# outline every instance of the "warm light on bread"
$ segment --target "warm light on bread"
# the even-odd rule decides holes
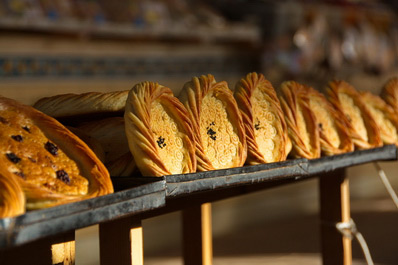
[[[286,81],[281,84],[281,88],[280,102],[285,115],[286,122],[288,126],[288,130],[289,136],[292,142],[292,151],[289,153],[294,157],[311,159],[320,157],[321,153],[319,131],[315,116],[311,109],[307,87],[294,81]]]
[[[134,159],[130,151],[125,131],[125,122],[123,117],[111,117],[81,124],[78,128],[97,140],[100,144],[104,152],[104,163],[108,170],[111,176],[129,176],[134,172],[136,167],[135,164]]]
[[[0,167],[0,218],[11,217],[25,213],[25,197],[22,188],[17,179],[20,176],[14,176],[8,172],[4,167]],[[3,164],[5,162],[1,160],[7,159],[3,157],[0,157],[0,163]]]
[[[131,152],[138,167],[143,175],[152,176],[159,176],[195,172],[196,168],[196,162],[191,121],[188,116],[187,111],[181,102],[173,95],[172,91],[168,88],[153,82],[142,82],[134,86],[129,93],[124,116],[126,134]]]
[[[393,144],[398,145],[398,117],[395,113],[392,107],[386,103],[383,99],[378,96],[373,94],[370,92],[362,92],[361,95],[364,102],[366,106],[377,125],[380,131],[380,137],[384,144]]]
[[[349,134],[346,128],[346,124],[344,122],[341,117],[341,113],[337,111],[321,92],[318,91],[311,87],[307,87],[310,107],[315,116],[320,135],[320,139],[321,149],[322,154],[328,156],[348,152],[354,151],[354,146]]]
[[[398,77],[394,77],[390,79],[389,79],[383,87],[380,95],[383,100],[389,105],[393,108],[394,112],[398,115]]]
[[[58,118],[89,115],[104,115],[108,113],[123,113],[124,111],[125,104],[128,94],[128,90],[124,91],[117,91],[104,93],[98,92],[88,92],[80,94],[76,94],[70,93],[57,95],[40,99],[33,105],[33,107],[52,117]]]
[[[103,164],[86,144],[62,125],[54,119],[31,107],[23,105],[13,100],[5,98],[0,98],[0,137],[1,167],[5,169],[4,174],[16,176],[25,193],[27,201],[26,205],[27,209],[37,209],[107,194],[113,192],[113,188],[108,172]]]
[[[246,77],[242,78],[236,85],[234,95],[241,112],[246,131],[248,151],[247,164],[257,164],[281,161],[285,160],[291,148],[291,143],[287,131],[287,127],[278,97],[271,83],[261,74],[253,73],[249,73]]]
[[[179,98],[186,107],[193,125],[194,131],[198,171],[202,171],[243,166],[246,159],[247,151],[245,133],[242,118],[233,95],[226,82],[216,82],[212,74],[207,76],[193,77],[191,81],[186,83],[180,93]]]
[[[328,98],[335,108],[343,114],[341,116],[345,123],[351,138],[358,149],[366,149],[381,146],[382,142],[379,129],[371,114],[365,105],[358,91],[351,85],[344,81],[335,80],[329,83],[327,90]]]

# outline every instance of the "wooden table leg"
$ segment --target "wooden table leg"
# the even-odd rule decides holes
[[[108,222],[99,224],[100,242],[100,265],[112,265],[116,264],[121,265],[143,265],[143,234],[141,220],[133,217],[127,217],[123,218]]]
[[[211,265],[213,257],[212,248],[212,236],[211,203],[207,203],[200,205],[196,205],[182,210],[183,236],[183,245],[184,265]]]
[[[3,250],[0,251],[0,264],[26,265],[35,264],[44,264],[75,265],[75,236],[74,231],[67,233],[34,241],[20,246]]]
[[[345,175],[345,169],[340,169],[320,176],[320,207],[321,229],[321,237],[322,251],[323,265],[352,265],[352,244],[351,239],[342,235],[337,229],[335,225],[339,222],[350,222],[350,203],[349,182]]]

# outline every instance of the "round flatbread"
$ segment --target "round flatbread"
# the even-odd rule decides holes
[[[394,78],[389,79],[385,85],[383,87],[380,95],[382,99],[384,99],[385,102],[392,107],[396,115],[398,115],[398,78],[394,76]]]
[[[245,131],[243,121],[232,92],[225,81],[217,83],[212,75],[193,77],[191,81],[185,84],[179,95],[180,100],[186,107],[193,125],[198,171],[202,171],[243,166],[247,156],[247,151]]]
[[[377,125],[380,131],[380,137],[384,144],[393,144],[398,145],[398,118],[394,111],[392,107],[385,102],[382,98],[369,92],[361,92],[362,99],[370,113]]]
[[[127,137],[125,131],[125,122],[123,117],[112,117],[104,119],[88,122],[82,124],[77,128],[82,131],[83,131],[99,142],[104,152],[104,163],[108,170],[111,176],[129,176],[135,172],[136,166],[132,155],[129,148]]]
[[[129,90],[124,91],[119,91],[103,93],[99,92],[90,92],[79,94],[70,93],[57,95],[40,99],[33,105],[33,107],[50,116],[57,118],[68,118],[77,116],[81,118],[88,116],[95,116],[102,117],[110,115],[114,116],[118,114],[118,115],[122,116],[124,112],[124,109]]]
[[[354,146],[343,119],[341,113],[336,110],[323,94],[311,87],[307,87],[308,91],[309,102],[310,108],[313,112],[315,116],[320,135],[321,153],[327,156],[350,152],[354,150]]]
[[[246,77],[241,79],[235,86],[234,96],[240,109],[245,127],[248,150],[248,154],[246,163],[251,165],[281,161],[285,160],[291,148],[291,143],[287,131],[287,127],[278,97],[272,84],[261,74],[253,73],[249,73]]]
[[[287,125],[288,125],[288,130],[289,136],[292,142],[292,150],[290,153],[292,157],[299,158],[304,158],[311,159],[320,157],[321,153],[319,131],[315,116],[311,109],[309,100],[307,87],[294,81],[286,81],[281,84],[280,90],[281,90],[280,98],[281,106],[284,112]]]
[[[366,149],[381,146],[383,143],[380,136],[380,132],[378,127],[370,112],[366,107],[359,92],[352,86],[344,81],[336,80],[329,83],[327,90],[328,99],[334,106],[337,110],[344,114],[347,129],[357,149]]]
[[[154,82],[142,82],[134,86],[129,93],[124,116],[126,134],[130,150],[133,155],[137,166],[143,175],[148,176],[159,176],[186,173],[191,173],[196,171],[196,162],[193,138],[192,126],[187,111],[183,105],[173,94],[171,89]]]
[[[14,100],[0,97],[0,166],[5,169],[2,173],[8,175],[16,176],[26,196],[26,209],[37,209],[99,196],[113,192],[113,187],[107,170],[91,149],[81,140],[53,118],[31,107],[19,103]]]

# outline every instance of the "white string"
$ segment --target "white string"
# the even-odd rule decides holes
[[[349,222],[340,222],[336,224],[336,226],[337,230],[345,236],[351,239],[352,240],[354,236],[358,241],[361,247],[368,265],[374,265],[369,249],[365,240],[361,233],[358,231],[356,226],[353,220],[351,218]]]
[[[382,181],[391,197],[397,208],[398,208],[398,198],[387,177],[384,171],[377,162],[374,162],[374,164]]]

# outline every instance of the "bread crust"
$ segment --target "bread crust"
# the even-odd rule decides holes
[[[281,84],[280,91],[281,89],[280,100],[282,109],[285,115],[285,119],[287,124],[289,136],[292,142],[292,150],[290,153],[292,157],[299,158],[306,158],[308,159],[319,158],[321,154],[319,131],[316,122],[316,118],[310,106],[307,87],[295,81],[286,81]]]
[[[265,79],[264,75],[253,72],[248,74],[237,83],[235,87],[234,96],[241,112],[243,121],[245,128],[248,151],[246,163],[251,165],[274,162],[285,160],[291,148],[291,143],[287,131],[287,127],[278,97],[273,86],[269,81]],[[257,136],[260,139],[267,137],[266,141],[272,141],[272,145],[264,146],[260,149],[260,145],[265,145],[256,140],[257,131],[262,134]],[[275,130],[275,135],[270,136],[269,130]],[[267,115],[273,117],[272,121],[266,118]],[[262,149],[267,146],[267,150]]]
[[[133,155],[137,166],[143,175],[148,176],[161,176],[182,173],[191,173],[196,171],[196,161],[193,140],[193,134],[191,122],[188,116],[187,111],[183,105],[173,94],[170,88],[161,85],[157,83],[145,81],[137,84],[130,90],[126,105],[124,117],[125,121],[125,128],[130,150]],[[180,163],[170,165],[166,160],[172,158],[174,153],[180,159],[174,159]],[[161,155],[162,151],[174,151],[167,157]],[[163,122],[155,119],[160,115],[169,120]],[[163,135],[158,135],[162,130],[166,135],[168,132],[173,133],[169,138]],[[168,130],[170,125],[174,130]]]
[[[318,91],[311,87],[307,87],[310,106],[315,115],[317,122],[318,128],[320,133],[320,137],[321,151],[323,155],[329,156],[354,151],[354,145],[348,132],[346,128],[346,125],[342,119],[341,115],[326,98],[322,93]]]
[[[57,95],[40,99],[33,105],[33,107],[50,116],[57,118],[62,118],[76,116],[81,116],[93,114],[116,113],[123,113],[129,90],[117,91],[104,93],[98,92],[90,92],[79,94],[70,93]]]
[[[394,78],[390,78],[382,88],[380,96],[386,103],[392,107],[396,115],[398,115],[398,77],[392,77]]]
[[[398,146],[398,115],[395,113],[393,108],[385,102],[382,98],[367,91],[364,91],[360,93],[363,100],[370,113],[377,125],[380,131],[380,136],[384,144],[394,144]]]
[[[108,172],[105,167],[90,148],[81,140],[67,129],[55,119],[29,106],[21,104],[14,100],[2,97],[0,97],[0,113],[9,112],[18,117],[31,121],[33,125],[61,150],[73,161],[76,163],[82,177],[88,180],[88,189],[86,194],[78,195],[67,195],[38,184],[33,181],[28,182],[22,177],[17,178],[26,196],[26,209],[36,209],[43,208],[94,197],[111,193],[113,192],[113,187]],[[9,177],[12,172],[6,171],[4,177]],[[34,152],[41,152],[39,149]]]
[[[367,149],[381,146],[383,143],[380,136],[380,132],[378,127],[362,99],[359,92],[347,82],[339,80],[335,80],[328,83],[327,91],[328,99],[339,112],[342,113],[341,118],[346,125],[346,127],[354,144],[357,149]]]
[[[133,156],[130,151],[125,131],[125,122],[123,117],[112,117],[103,119],[84,123],[77,127],[99,142],[104,152],[104,163],[108,170],[111,176],[129,176],[135,172],[136,167]]]
[[[13,217],[25,213],[25,197],[21,186],[15,176],[6,171],[4,167],[0,167],[0,218]],[[2,157],[1,160],[5,158]]]
[[[245,132],[243,121],[235,99],[232,92],[225,81],[220,82],[216,82],[215,77],[209,74],[207,76],[195,77],[184,85],[178,97],[187,109],[193,126],[197,161],[197,170],[202,171],[213,170],[223,168],[243,166],[246,160],[247,154],[247,148]],[[212,126],[222,126],[218,128],[225,129],[222,124],[214,124],[201,125],[201,123],[206,117],[213,120],[217,118],[212,112],[203,108],[205,105],[205,99],[215,102],[220,105],[220,109],[227,118],[220,118],[220,123],[226,122],[230,129],[229,134],[225,133],[223,134]],[[206,150],[205,141],[217,141],[218,134],[221,137],[226,136],[225,142],[231,142],[231,152],[224,150],[230,157],[210,158],[210,149],[214,157],[224,152],[215,151],[216,147],[225,148],[222,143],[214,146],[209,142],[209,152]],[[202,136],[202,134],[207,128],[207,135]],[[234,143],[229,137],[234,134]],[[208,140],[208,136],[212,137],[212,140]],[[213,110],[216,112],[219,110]]]

